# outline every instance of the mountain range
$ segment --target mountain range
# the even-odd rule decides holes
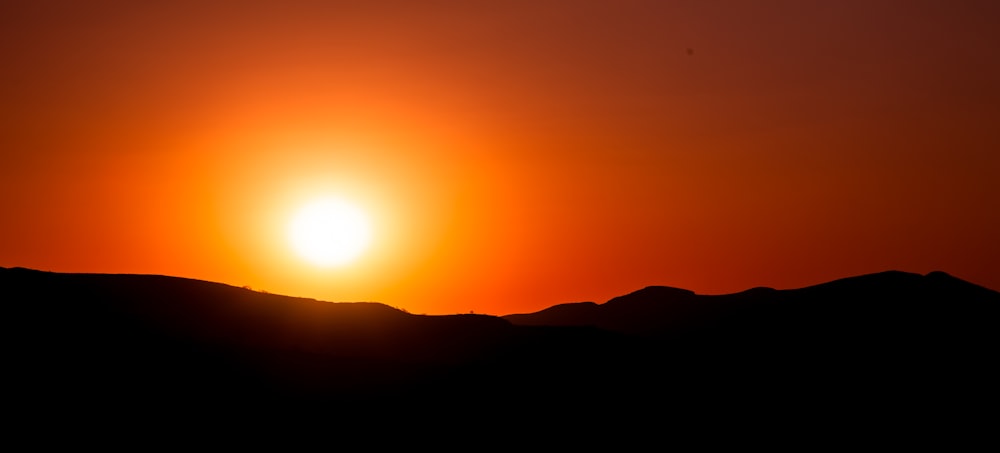
[[[728,295],[702,295],[682,289],[654,285],[601,303],[585,302],[556,305],[534,313],[504,315],[415,315],[378,303],[335,303],[265,293],[213,282],[154,275],[56,273],[20,268],[0,268],[0,292],[5,314],[8,407],[34,416],[54,410],[82,415],[97,406],[121,414],[161,414],[178,410],[214,417],[272,414],[322,414],[327,417],[421,419],[430,407],[455,424],[513,412],[519,425],[560,422],[614,424],[706,420],[723,427],[723,420],[758,420],[763,413],[783,415],[769,419],[785,428],[805,429],[812,421],[848,411],[854,427],[888,420],[912,427],[999,403],[995,366],[1000,338],[1000,293],[938,271],[924,275],[894,271],[851,277],[797,289],[756,288]]]

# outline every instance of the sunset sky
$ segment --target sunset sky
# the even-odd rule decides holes
[[[799,287],[857,274],[893,269],[923,273],[938,269],[996,290],[1000,285],[1000,1],[519,1],[11,1],[0,2],[0,264],[63,272],[135,273],[175,275],[330,301],[378,301],[416,313],[522,313],[565,302],[608,299],[650,285],[673,285],[705,294],[731,293],[756,286]],[[327,197],[347,201],[367,215],[371,242],[355,260],[334,267],[316,266],[294,251],[288,226],[302,205]]]

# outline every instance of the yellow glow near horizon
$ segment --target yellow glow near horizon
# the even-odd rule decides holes
[[[293,218],[289,227],[289,237],[296,254],[317,266],[328,267],[344,265],[351,262],[363,253],[370,243],[372,234],[371,226],[367,217],[363,211],[355,206],[339,199],[319,199],[311,202],[302,207]]]

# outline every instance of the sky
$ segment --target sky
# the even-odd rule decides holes
[[[1000,290],[1000,3],[993,1],[519,1],[107,1],[13,0],[0,3],[0,266],[71,272],[162,274],[221,282],[276,293],[334,301],[377,301],[416,313],[524,313],[567,302],[602,301],[651,285],[676,286],[704,294],[731,293],[758,286],[793,288],[886,269],[923,273],[938,270]],[[287,226],[302,205],[327,196],[347,201],[367,213],[372,241],[355,261],[333,268],[316,266],[294,254]]]

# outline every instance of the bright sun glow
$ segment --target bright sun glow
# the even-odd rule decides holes
[[[289,232],[291,243],[295,251],[303,258],[314,264],[325,267],[347,264],[359,256],[368,245],[371,239],[371,229],[367,218],[363,211],[352,205],[339,200],[325,199],[315,201],[304,206],[291,221]]]

